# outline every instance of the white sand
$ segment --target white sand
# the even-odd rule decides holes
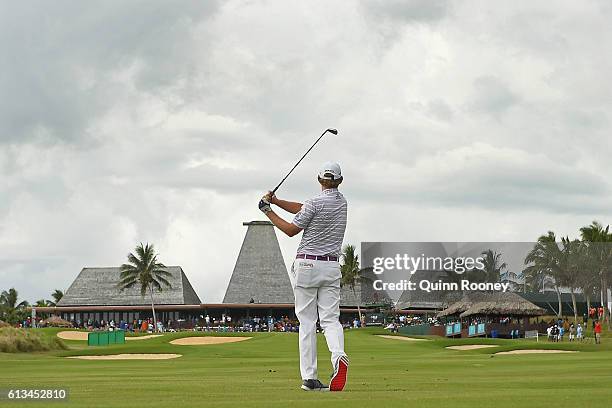
[[[87,341],[89,332],[77,331],[62,331],[57,333],[57,337],[66,340],[72,340]],[[132,336],[134,337],[129,336],[125,336],[126,341],[139,340],[144,340],[163,336],[158,334],[159,335]]]
[[[408,337],[397,335],[377,335],[377,337],[381,337],[382,338],[398,340],[407,341],[426,341],[429,339]]]
[[[186,337],[177,339],[170,341],[171,344],[178,345],[206,345],[219,344],[232,343],[239,342],[251,339],[251,337],[225,337],[203,336],[196,336],[192,337]]]
[[[159,335],[154,335],[136,336],[125,336],[126,341],[144,340],[153,338],[162,337],[162,335],[158,334]]]
[[[498,347],[498,345],[485,345],[482,344],[478,345],[465,345],[449,346],[445,348],[455,350],[462,350],[460,351],[467,350],[471,350],[489,348]]]
[[[102,355],[82,356],[78,356],[66,357],[71,359],[94,360],[161,360],[172,359],[177,358],[183,356],[179,354],[117,354],[115,355]]]
[[[547,354],[570,353],[577,353],[578,351],[559,350],[547,349],[522,349],[520,350],[516,350],[501,352],[496,353],[496,355],[505,355],[526,354]]]

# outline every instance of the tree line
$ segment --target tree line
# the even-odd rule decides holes
[[[16,324],[26,319],[30,314],[30,307],[32,306],[36,307],[55,306],[63,296],[63,291],[57,289],[50,295],[53,300],[41,299],[32,304],[25,300],[19,302],[19,296],[17,291],[15,288],[11,288],[3,291],[0,295],[0,320],[10,324]]]
[[[590,225],[580,228],[580,238],[571,239],[566,236],[559,239],[553,231],[539,237],[533,248],[526,257],[525,262],[526,267],[523,272],[525,277],[525,284],[530,291],[539,292],[543,290],[547,281],[554,287],[558,298],[558,315],[562,316],[561,288],[565,288],[570,291],[573,307],[574,317],[577,321],[576,293],[582,293],[587,303],[587,308],[591,308],[591,301],[597,299],[604,309],[605,321],[610,322],[610,311],[607,307],[609,300],[608,292],[612,278],[612,234],[609,230],[609,225],[605,227],[597,221],[593,221]]]

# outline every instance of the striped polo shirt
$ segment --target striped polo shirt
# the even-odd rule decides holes
[[[347,202],[343,195],[336,189],[325,189],[318,195],[311,199],[305,201],[301,209],[295,216],[292,222],[295,225],[303,229],[303,233],[301,241],[297,251],[298,254],[340,256],[347,220]]]

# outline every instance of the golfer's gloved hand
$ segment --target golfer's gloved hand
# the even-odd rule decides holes
[[[269,203],[274,203],[274,199],[276,198],[275,194],[271,191],[268,191],[264,196],[262,199],[265,201],[267,201]]]
[[[271,211],[272,211],[270,204],[270,200],[268,194],[265,194],[260,201],[258,206],[260,210],[261,211],[265,214]]]

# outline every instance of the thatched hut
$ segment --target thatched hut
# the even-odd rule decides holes
[[[486,300],[490,297],[488,292],[468,292],[459,300],[450,304],[448,307],[441,311],[436,315],[439,317],[447,317],[454,316],[458,317],[462,313],[469,309],[476,303],[481,302]]]
[[[510,292],[470,292],[465,295],[457,302],[450,305],[449,307],[438,313],[438,317],[456,316],[461,318],[473,316],[508,316],[525,317],[540,316],[544,314],[545,310],[528,301],[516,293]]]
[[[474,303],[467,309],[460,314],[460,317],[483,316],[504,316],[527,317],[541,316],[545,313],[545,309],[539,307],[515,293],[509,292],[503,293],[495,293],[487,299],[480,300]]]
[[[63,319],[57,316],[52,316],[42,321],[41,320],[40,326],[43,327],[52,327],[69,328],[73,326],[70,322]]]
[[[529,317],[545,315],[545,309],[541,308],[525,299],[515,292],[468,292],[461,299],[439,313],[438,317],[452,318],[461,322],[461,336],[486,335],[514,336],[516,332],[523,333],[528,330],[542,330],[539,324],[529,323]],[[452,331],[453,336],[459,335],[459,331]],[[478,330],[473,329],[478,325]]]

